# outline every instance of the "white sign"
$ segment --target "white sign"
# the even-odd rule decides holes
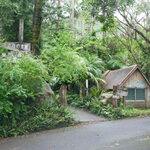
[[[119,99],[119,96],[117,95],[113,95],[112,98],[115,99]]]
[[[128,95],[128,91],[125,87],[124,89],[118,89],[117,91],[117,95],[122,96],[127,96]]]
[[[26,43],[12,42],[8,42],[10,43],[5,43],[4,46],[6,49],[10,50],[19,51],[17,50],[26,51],[30,51],[31,49],[31,44],[30,43]]]
[[[24,21],[25,20],[21,19],[19,21],[19,42],[10,42],[2,44],[0,42],[0,47],[2,47],[9,50],[18,51],[26,51],[27,52],[31,50],[31,43],[24,43],[23,41],[24,37],[23,33],[24,35]]]

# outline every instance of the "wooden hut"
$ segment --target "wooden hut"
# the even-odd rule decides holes
[[[140,69],[138,65],[135,65],[127,67],[121,69],[110,71],[105,72],[104,75],[106,82],[106,88],[109,90],[113,90],[113,87],[116,86],[120,89],[122,89],[127,88],[128,94],[125,98],[125,101],[124,101],[126,105],[130,105],[134,107],[146,108],[150,108],[150,83],[146,77]]]

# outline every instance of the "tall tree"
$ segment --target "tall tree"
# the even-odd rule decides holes
[[[35,0],[4,0],[6,1],[0,0],[0,13],[1,31],[1,35],[4,40],[5,38],[5,41],[10,41],[14,42],[18,41],[18,35],[19,23],[19,19],[21,19],[25,20],[25,24],[24,41],[27,42],[31,42],[31,36],[32,22],[32,18],[31,18],[33,11],[33,1]]]
[[[118,26],[119,31],[115,33],[115,35],[122,43],[128,50],[131,54],[133,59],[135,62],[136,63],[140,64],[141,66],[148,78],[150,78],[150,73],[149,69],[150,61],[149,57],[150,51],[150,8],[149,10],[150,6],[149,0],[143,0],[145,1],[139,0],[134,2],[134,4],[129,6],[125,6],[121,7],[118,9],[119,15],[117,16],[116,17],[120,25],[121,26]],[[119,33],[118,35],[116,34]]]
[[[45,0],[36,0],[35,2],[34,11],[33,20],[32,35],[32,53],[36,55],[40,54],[39,46],[40,44],[40,36],[42,21],[42,12]]]

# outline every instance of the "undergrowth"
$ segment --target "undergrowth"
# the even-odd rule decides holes
[[[1,122],[0,125],[0,138],[8,137],[13,136],[21,135],[29,133],[34,132],[51,129],[59,127],[67,126],[73,123],[72,115],[68,109],[65,109],[65,108],[55,104],[50,104],[48,105],[43,105],[32,107],[32,110],[30,110],[30,114],[27,115],[22,118],[18,118],[17,122],[12,124],[13,123],[10,123],[6,124]]]
[[[113,108],[111,104],[106,105],[102,103],[100,99],[95,97],[93,97],[89,95],[88,97],[80,98],[80,96],[76,94],[72,95],[69,95],[68,97],[68,101],[70,105],[74,107],[81,108],[85,109],[97,115],[107,117],[105,118],[114,119],[121,119],[131,117],[143,116],[147,116],[150,115],[150,109],[139,109],[131,107],[124,106],[124,105],[120,103],[120,106],[116,108]]]

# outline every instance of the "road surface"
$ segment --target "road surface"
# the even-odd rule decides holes
[[[16,138],[5,139],[0,141],[0,150],[150,150],[150,117],[145,117],[147,118],[131,119],[114,121],[98,122],[87,124],[83,124],[73,127],[64,128],[46,131],[25,136],[21,136]]]
[[[94,122],[99,121],[106,121],[107,119],[101,116],[96,116],[98,115],[93,114],[90,112],[85,111],[77,108],[69,107],[69,109],[72,113],[73,112],[74,121],[75,120],[81,122],[87,122],[96,121]]]

